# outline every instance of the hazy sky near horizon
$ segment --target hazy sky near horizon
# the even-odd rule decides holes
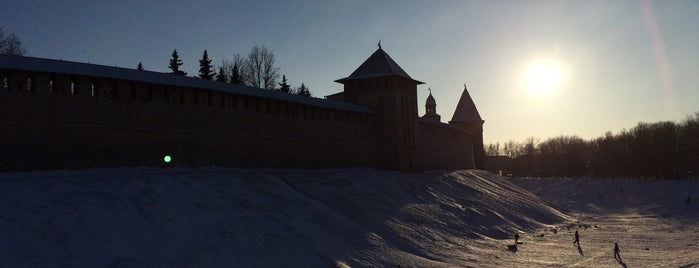
[[[577,135],[587,140],[635,126],[638,122],[681,121],[699,109],[699,1],[275,1],[88,1],[0,0],[0,27],[19,36],[30,56],[133,68],[141,61],[147,70],[165,72],[173,49],[177,49],[184,64],[181,69],[194,76],[198,71],[198,61],[206,48],[215,66],[233,58],[235,53],[245,56],[252,46],[262,45],[273,50],[280,70],[295,88],[304,82],[316,98],[342,91],[342,85],[332,81],[348,76],[376,49],[379,39],[384,50],[413,78],[426,83],[417,88],[419,114],[424,114],[424,103],[430,87],[443,122],[450,120],[465,83],[484,121],[484,143],[521,141],[530,136],[541,140],[560,135]],[[546,62],[547,90],[538,90],[530,83],[532,66],[538,62]]]

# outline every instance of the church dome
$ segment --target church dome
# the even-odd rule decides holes
[[[432,95],[430,94],[432,93],[430,93],[426,101],[426,106],[436,106],[436,102]]]

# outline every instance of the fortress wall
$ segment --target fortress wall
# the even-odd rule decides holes
[[[0,70],[0,169],[78,168],[142,165],[156,166],[163,164],[162,158],[166,153],[174,158],[172,165],[207,165],[218,164],[240,167],[328,167],[373,166],[375,152],[372,145],[376,124],[374,116],[370,114],[323,108],[297,103],[202,89],[152,84],[102,78],[43,73],[34,73],[12,70]]]
[[[419,121],[417,151],[421,167],[427,170],[444,169],[470,169],[475,168],[473,153],[472,139],[469,133],[464,131]]]

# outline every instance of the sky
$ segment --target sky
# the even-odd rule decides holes
[[[317,98],[342,91],[342,85],[332,81],[348,76],[375,51],[380,40],[383,49],[414,79],[425,82],[417,88],[419,115],[424,114],[424,103],[430,88],[443,122],[450,120],[465,84],[484,121],[484,143],[522,142],[530,136],[540,140],[561,135],[573,135],[589,139],[631,128],[640,122],[682,121],[699,110],[699,1],[413,1],[183,1],[88,1],[0,0],[0,27],[20,37],[29,56],[133,68],[141,61],[146,70],[165,72],[173,49],[177,50],[184,64],[181,69],[192,75],[198,73],[198,61],[206,49],[215,66],[237,54],[245,56],[253,46],[265,46],[274,52],[277,65],[294,88],[304,83]]]

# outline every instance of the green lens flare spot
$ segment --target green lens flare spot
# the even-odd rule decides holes
[[[171,156],[167,155],[165,155],[163,159],[164,162],[166,163],[170,163],[172,159]]]

